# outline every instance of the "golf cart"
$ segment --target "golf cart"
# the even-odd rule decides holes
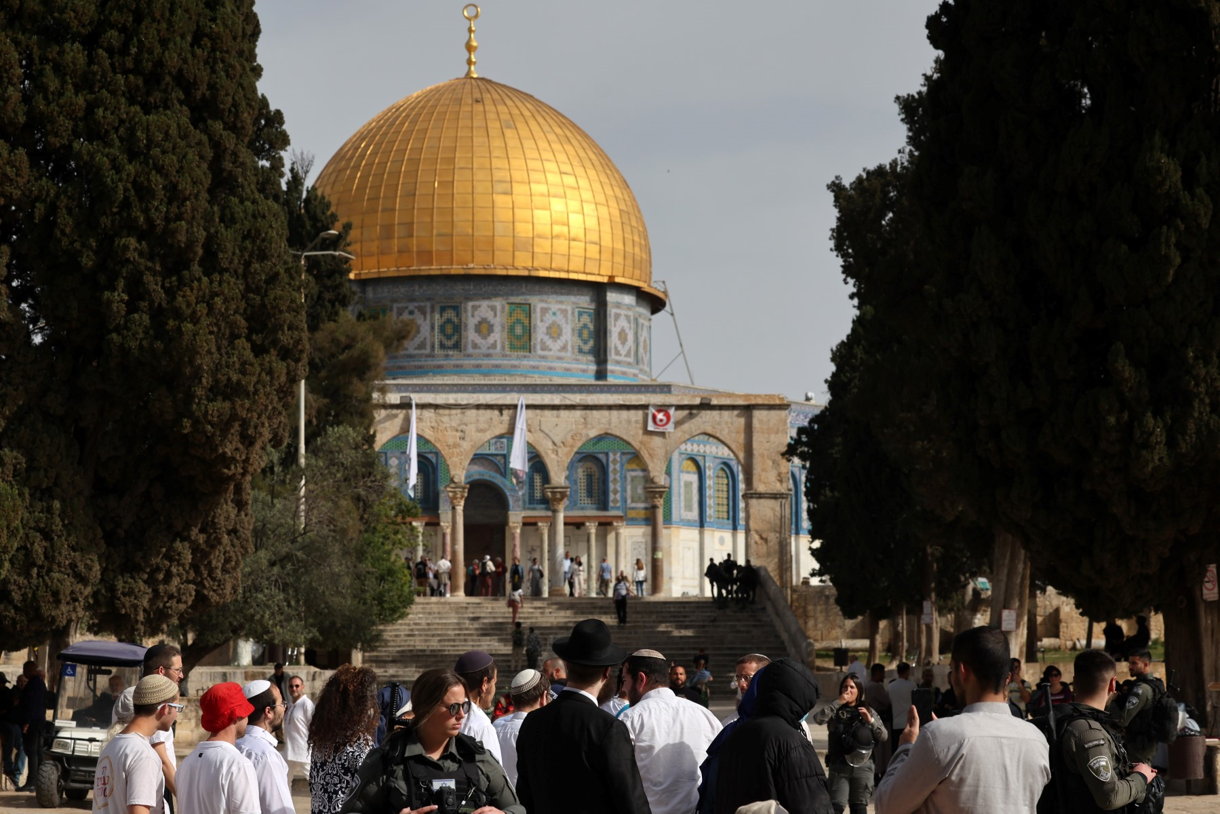
[[[126,687],[134,686],[139,677],[146,647],[127,643],[100,641],[83,641],[69,646],[57,655],[61,663],[59,683],[56,694],[53,733],[49,748],[44,750],[35,783],[36,800],[43,807],[58,807],[65,796],[72,800],[84,800],[92,789],[97,762],[110,725],[114,698],[108,690],[109,676],[120,675]],[[100,676],[103,680],[101,693],[98,686]]]

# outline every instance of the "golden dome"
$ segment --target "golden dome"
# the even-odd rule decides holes
[[[484,78],[459,78],[418,91],[386,109],[358,130],[330,160],[317,179],[317,188],[327,196],[341,221],[351,221],[352,279],[449,275],[489,275],[555,278],[633,286],[649,294],[654,312],[664,306],[664,295],[652,287],[650,250],[644,220],[628,184],[601,148],[571,120],[528,94]]]

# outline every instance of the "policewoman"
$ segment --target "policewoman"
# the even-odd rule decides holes
[[[874,772],[873,749],[875,745],[888,740],[888,731],[877,713],[865,704],[865,692],[861,681],[853,674],[848,674],[841,683],[839,696],[813,715],[814,723],[828,725],[829,746],[827,754],[828,788],[835,814],[849,810],[851,814],[865,814],[874,789]]]
[[[432,669],[421,674],[412,686],[411,699],[414,718],[368,755],[360,769],[356,789],[343,805],[342,812],[372,813],[409,811],[413,814],[466,814],[526,814],[499,763],[477,741],[460,732],[462,722],[471,707],[461,677],[449,669]]]

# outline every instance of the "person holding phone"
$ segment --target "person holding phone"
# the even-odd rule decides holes
[[[873,749],[876,744],[887,741],[889,733],[881,717],[865,703],[865,691],[862,682],[853,674],[849,674],[841,681],[838,697],[814,714],[813,722],[828,725],[829,747],[827,755],[828,786],[835,814],[842,814],[846,809],[852,814],[862,814],[866,811],[874,789],[874,770]]]

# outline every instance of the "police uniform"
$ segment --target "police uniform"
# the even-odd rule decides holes
[[[1152,682],[1160,683],[1160,680],[1152,676],[1145,676],[1132,681],[1126,694],[1118,696],[1110,710],[1113,722],[1124,731],[1123,741],[1128,757],[1134,762],[1152,764],[1157,743],[1151,732],[1152,705],[1157,694]],[[1159,688],[1164,692],[1163,683]]]
[[[447,786],[453,789],[455,801],[495,806],[508,814],[525,814],[525,808],[520,803],[500,764],[473,738],[460,734],[450,739],[437,760],[426,755],[413,730],[409,727],[392,735],[383,746],[371,752],[360,767],[356,787],[341,809],[344,814],[378,814],[384,811],[398,812],[404,808],[413,810],[433,803],[438,789]]]
[[[1056,715],[1071,718],[1062,731],[1059,747],[1059,760],[1052,763],[1053,781],[1046,794],[1062,794],[1062,809],[1066,812],[1113,811],[1144,799],[1148,783],[1143,775],[1133,771],[1121,743],[1105,724],[1105,713],[1086,705],[1073,703],[1057,708]]]

